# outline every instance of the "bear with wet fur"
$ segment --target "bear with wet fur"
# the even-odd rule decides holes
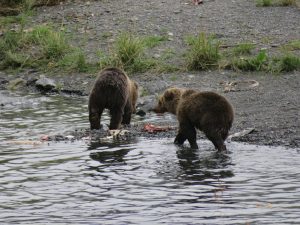
[[[159,97],[158,104],[153,110],[154,112],[159,113],[169,112],[176,115],[179,122],[179,130],[174,142],[175,144],[182,145],[187,140],[189,141],[191,148],[198,149],[198,146],[196,142],[196,128],[204,132],[206,136],[214,145],[219,151],[226,150],[226,146],[224,142],[232,125],[234,117],[234,112],[232,106],[225,97],[213,92],[201,92],[191,89],[169,88]]]
[[[130,124],[131,118],[132,113],[136,113],[136,104],[138,96],[138,86],[136,82],[129,79],[125,72],[117,68],[107,68],[102,70],[96,79],[93,87],[89,96],[89,102],[88,104],[90,125],[91,129],[100,129],[100,122],[102,113],[104,109],[108,109],[111,117],[109,129],[119,129],[121,124],[125,124],[126,125]]]

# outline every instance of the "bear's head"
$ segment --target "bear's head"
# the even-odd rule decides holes
[[[154,112],[159,113],[169,112],[176,115],[177,106],[183,92],[183,89],[177,88],[168,88],[158,99],[158,103],[153,109]]]

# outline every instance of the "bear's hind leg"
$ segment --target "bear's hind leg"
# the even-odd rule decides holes
[[[130,104],[129,105],[128,101],[124,109],[124,114],[122,118],[122,124],[127,125],[129,125],[131,121],[132,112]]]
[[[119,129],[121,124],[122,118],[122,114],[123,114],[122,110],[120,110],[114,111],[116,110],[111,110],[110,114],[111,114],[110,124],[109,128],[110,130],[115,129]]]
[[[103,110],[104,109],[93,110],[95,109],[90,109],[89,114],[90,128],[91,130],[96,129],[100,129],[100,122]]]
[[[178,133],[174,141],[175,144],[178,145],[182,145],[185,141],[187,139],[184,134],[178,132]]]
[[[190,124],[186,122],[182,122],[184,123],[180,123],[180,126],[179,131],[175,139],[174,143],[180,145],[182,145],[186,139],[188,140],[192,149],[198,149],[198,146],[196,142],[196,129]]]
[[[226,151],[226,144],[225,146],[224,142],[223,138],[222,138],[220,133],[216,131],[204,131],[205,134],[210,141],[214,144],[215,148],[219,151]]]
[[[198,149],[198,146],[196,140],[196,130],[192,125],[188,130],[187,134],[187,138],[190,144],[190,147],[193,149]]]

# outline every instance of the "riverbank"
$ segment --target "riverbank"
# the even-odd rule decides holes
[[[164,91],[167,87],[174,86],[189,88],[193,88],[204,91],[208,90],[217,92],[227,97],[232,104],[235,110],[235,120],[232,129],[230,133],[238,132],[248,128],[254,128],[253,132],[243,137],[234,138],[234,140],[246,142],[261,145],[266,145],[296,147],[300,147],[299,111],[300,101],[299,96],[300,74],[297,72],[277,76],[270,74],[257,74],[247,73],[240,74],[229,71],[202,72],[181,74],[162,74],[154,77],[150,74],[135,75],[133,79],[137,81],[141,88],[139,104],[142,108],[144,99],[150,99],[150,104],[155,104],[155,95]],[[70,77],[59,77],[52,76],[51,79],[58,83],[66,90],[70,90],[70,93],[81,93],[86,96],[91,88],[95,77],[75,77],[70,83]],[[253,81],[254,79],[259,85],[254,87],[243,86],[239,87],[244,81]],[[236,82],[238,83],[235,90],[233,89],[228,92],[228,87],[223,83]],[[6,79],[0,72],[0,79],[2,84],[2,88],[7,87]],[[175,121],[170,121],[170,124],[157,124],[160,125],[176,125]],[[143,125],[143,121],[141,124],[134,129],[140,129]],[[31,80],[29,74],[22,77]],[[169,137],[171,134],[161,134]],[[27,89],[32,87],[28,85]],[[155,137],[155,133],[151,136]],[[10,77],[15,78],[15,75]]]

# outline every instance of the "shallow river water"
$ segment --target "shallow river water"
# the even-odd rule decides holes
[[[152,139],[138,138],[125,142],[91,143],[87,140],[37,143],[25,140],[37,140],[44,134],[51,135],[88,127],[87,98],[52,96],[48,97],[31,94],[11,93],[0,90],[0,224],[170,224],[300,224],[300,149],[289,149],[282,147],[271,147],[250,145],[233,142],[227,144],[229,152],[225,154],[216,153],[209,141],[198,140],[200,149],[196,151],[175,146],[172,139]],[[134,122],[142,119],[135,117]]]

